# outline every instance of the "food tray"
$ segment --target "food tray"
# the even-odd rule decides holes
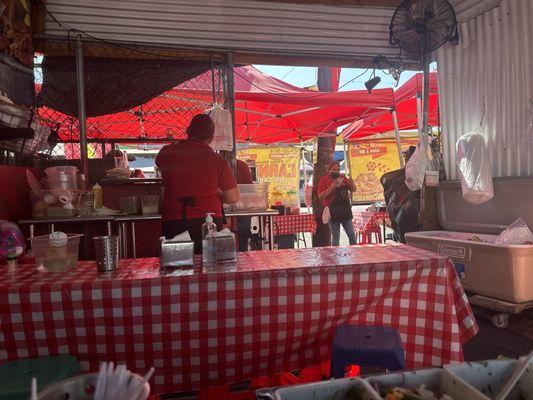
[[[456,377],[456,381],[468,384],[481,392],[479,399],[486,400],[494,399],[496,395],[508,379],[510,378],[517,366],[517,360],[513,359],[504,359],[500,360],[495,360],[476,362],[471,362],[446,366],[443,368]],[[533,369],[531,364],[526,370],[506,399],[507,400],[514,400],[533,399]]]
[[[261,400],[333,400],[331,399],[340,400],[358,399],[365,400],[379,400],[380,398],[364,379],[356,378],[345,378],[334,380],[298,385],[262,389],[256,390],[256,399]]]
[[[383,398],[379,395],[379,388],[389,388],[398,387],[419,388],[422,384],[429,390],[446,394],[450,396],[455,400],[463,399],[474,400],[480,400],[485,398],[479,392],[466,382],[456,379],[450,371],[439,368],[432,368],[430,369],[418,370],[388,374],[379,376],[369,377],[367,379],[371,387],[375,389],[379,400]]]
[[[364,379],[360,378],[346,378],[298,385],[260,389],[256,390],[256,399],[261,400],[350,400],[354,399],[369,400],[383,400],[378,390],[397,387],[412,388],[419,388],[422,384],[429,390],[443,392],[455,400],[492,400],[501,388],[514,372],[517,366],[517,359],[505,359],[447,365],[442,368],[433,368],[370,376]],[[514,400],[533,399],[533,365],[530,365],[510,393],[506,400]],[[348,391],[353,388],[358,389],[359,393],[355,395]]]

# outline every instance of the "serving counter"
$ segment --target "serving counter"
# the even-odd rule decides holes
[[[0,363],[20,358],[60,354],[71,354],[78,357],[85,369],[97,370],[99,361],[107,360],[126,364],[132,370],[143,371],[154,365],[156,372],[151,384],[155,393],[172,392],[243,381],[252,378],[319,364],[328,360],[331,340],[336,325],[346,323],[391,326],[399,330],[405,351],[407,368],[425,367],[463,360],[462,344],[477,333],[477,325],[454,268],[448,259],[430,252],[403,245],[372,245],[368,246],[332,247],[239,253],[236,264],[228,264],[217,273],[204,273],[199,258],[193,268],[162,271],[156,259],[121,260],[118,270],[105,274],[98,273],[94,262],[80,262],[77,268],[63,273],[51,273],[37,270],[34,265],[22,265],[14,273],[0,267],[3,278],[0,284]]]

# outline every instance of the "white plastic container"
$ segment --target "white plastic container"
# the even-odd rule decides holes
[[[477,390],[470,385],[462,381],[456,379],[449,371],[438,368],[432,368],[430,369],[418,370],[368,377],[367,380],[371,387],[377,391],[379,400],[383,398],[378,394],[376,386],[386,389],[397,387],[410,388],[416,389],[423,385],[428,389],[432,391],[446,394],[450,396],[455,400],[476,400],[484,399]]]
[[[62,272],[77,266],[78,258],[79,241],[82,234],[68,234],[64,245],[53,245],[50,240],[50,235],[39,236],[31,238],[32,248],[35,255],[37,267],[46,269],[47,271],[54,272]]]
[[[239,184],[238,187],[240,193],[240,197],[238,202],[232,206],[232,210],[265,210],[269,208],[268,199],[268,183],[258,183],[254,184]]]
[[[155,214],[159,214],[160,210],[160,196],[158,195],[144,195],[146,196],[141,196],[141,200],[142,214],[145,215]]]
[[[139,214],[140,209],[139,204],[138,198],[135,196],[126,196],[124,197],[119,197],[119,206],[121,213],[129,215],[134,215]]]
[[[454,365],[448,365],[443,368],[455,376],[455,380],[475,388],[482,393],[478,399],[487,400],[494,399],[499,391],[511,376],[517,366],[518,361],[514,359],[495,360],[476,362],[471,362]],[[533,369],[531,364],[526,370],[515,386],[505,400],[512,400],[533,399]]]
[[[475,293],[514,303],[533,301],[533,250],[533,245],[508,245],[494,244],[497,235],[443,231],[428,231],[426,232],[412,232],[405,235],[407,243],[412,246],[428,250],[450,257],[453,261],[464,288]],[[482,242],[471,240],[480,238]]]
[[[256,398],[260,400],[324,400],[358,398],[348,393],[352,390],[361,395],[363,400],[381,400],[379,396],[370,386],[365,380],[358,378],[346,378],[306,384],[256,390]]]

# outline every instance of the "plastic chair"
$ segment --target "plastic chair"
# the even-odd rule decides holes
[[[68,355],[55,356],[21,359],[0,365],[0,400],[27,400],[30,396],[31,379],[35,376],[37,379],[38,390],[41,390],[50,385],[78,374],[80,371],[80,366],[78,361],[75,357]]]
[[[332,347],[331,362],[331,378],[340,378],[345,376],[345,367],[352,365],[356,365],[364,367],[378,367],[390,370],[402,370],[405,366],[405,359],[404,352],[399,333],[396,329],[388,327],[372,326],[357,326],[344,324],[338,326],[334,334]]]
[[[361,243],[364,244],[378,243],[382,243],[382,236],[381,229],[380,228],[376,229],[365,229],[358,233],[361,235]],[[374,243],[373,239],[377,240]]]

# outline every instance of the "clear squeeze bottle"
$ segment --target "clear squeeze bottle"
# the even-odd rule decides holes
[[[217,264],[217,237],[216,239],[217,229],[216,225],[213,221],[212,213],[207,213],[206,217],[205,222],[202,226],[202,260],[204,264]]]

